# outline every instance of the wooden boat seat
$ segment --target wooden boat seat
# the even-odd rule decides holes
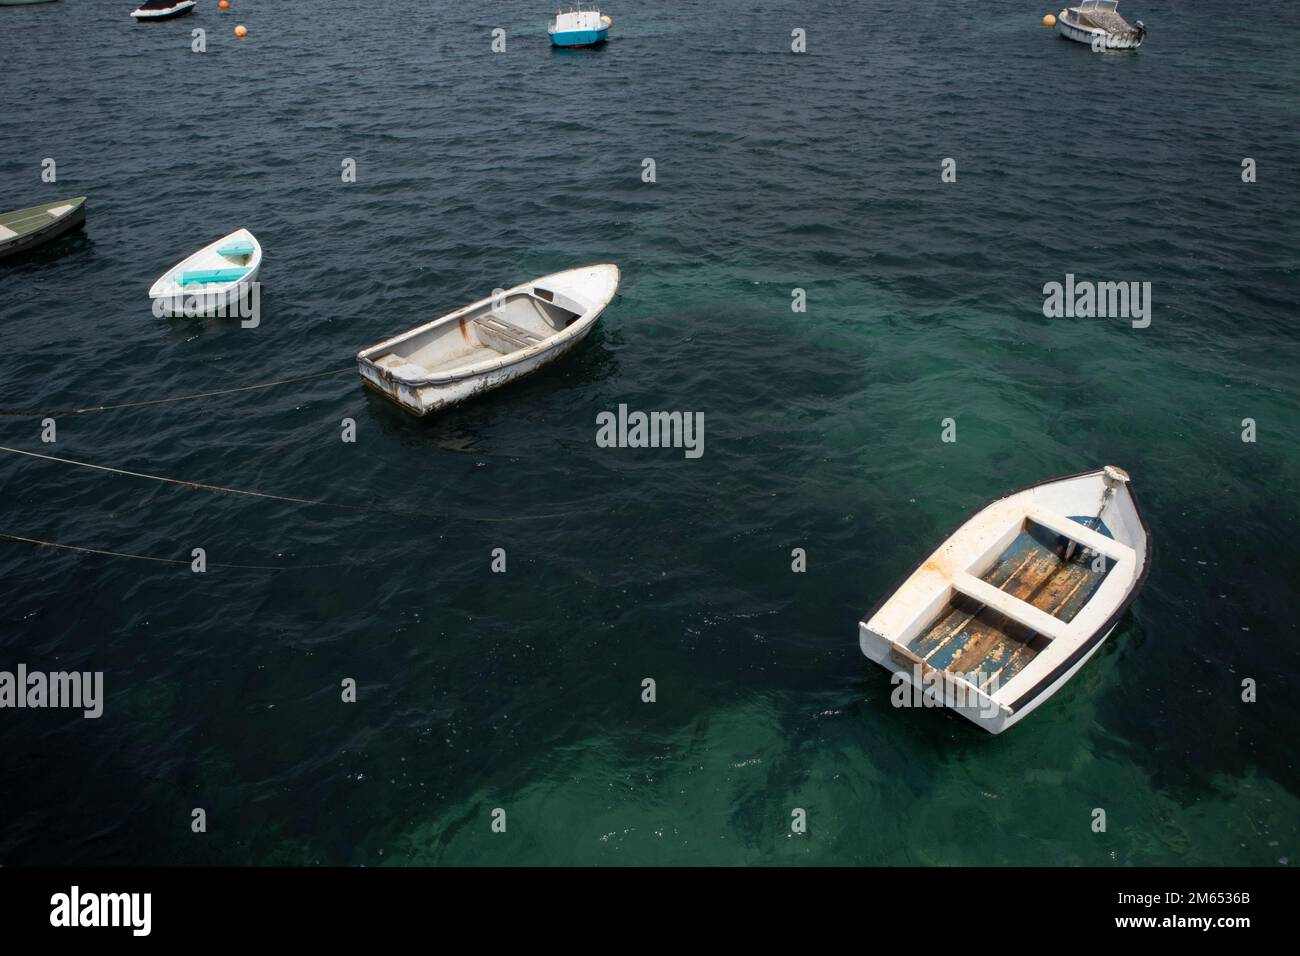
[[[962,570],[954,574],[951,582],[954,590],[984,604],[1005,617],[1053,640],[1066,636],[1068,625],[1055,617],[1020,599]]]
[[[495,314],[488,314],[474,317],[477,323],[521,350],[544,341],[543,337],[527,330],[508,321]]]

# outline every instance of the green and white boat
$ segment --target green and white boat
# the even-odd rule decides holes
[[[0,214],[0,258],[28,251],[83,226],[85,219],[85,196],[71,199],[65,199]]]

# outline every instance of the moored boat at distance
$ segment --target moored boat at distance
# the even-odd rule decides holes
[[[259,242],[249,230],[241,228],[202,248],[166,271],[150,288],[149,296],[154,302],[155,314],[162,316],[226,314],[250,290],[260,271],[263,253]]]
[[[174,18],[190,13],[196,5],[196,0],[146,0],[138,8],[132,11],[130,15],[138,22],[150,22]]]
[[[76,197],[71,199],[65,199],[0,214],[0,259],[34,249],[85,225],[85,197]]]
[[[1040,483],[993,501],[967,520],[909,574],[902,584],[859,624],[859,641],[864,655],[895,673],[915,698],[946,706],[995,734],[1018,722],[1051,696],[1095,654],[1144,583],[1150,563],[1150,536],[1125,471],[1113,465],[1101,469]]]
[[[1140,19],[1131,25],[1117,12],[1118,0],[1080,0],[1077,6],[1065,8],[1056,17],[1055,27],[1058,33],[1064,38],[1091,45],[1096,49],[1113,50],[1136,50],[1143,43],[1147,30]]]
[[[556,17],[548,25],[548,32],[554,46],[567,48],[593,46],[605,41],[612,23],[612,19],[595,8],[587,9],[575,8],[567,11],[558,11]]]
[[[358,370],[365,384],[419,417],[512,381],[564,355],[589,333],[617,291],[621,274],[616,264],[596,264],[563,271],[535,279],[473,303],[357,353]]]

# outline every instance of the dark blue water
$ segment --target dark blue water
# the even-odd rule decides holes
[[[281,571],[188,568],[0,541],[0,668],[103,670],[108,701],[98,721],[60,711],[0,710],[0,863],[853,863],[1273,864],[1300,859],[1297,494],[1300,13],[1292,6],[1125,0],[1122,12],[1151,29],[1139,54],[1099,56],[1040,27],[1043,4],[679,2],[613,5],[611,42],[591,52],[549,49],[546,4],[236,2],[167,24],[133,25],[122,3],[61,2],[0,11],[0,209],[86,194],[87,231],[0,270],[0,409],[70,408],[229,388],[348,366],[357,350],[504,286],[584,262],[617,261],[624,285],[592,337],[560,365],[462,407],[419,421],[364,390],[352,373],[201,401],[57,418],[57,444],[41,444],[39,417],[0,417],[0,445],[164,476],[382,510],[325,509],[219,494],[0,453],[0,532],[140,556],[291,568]],[[944,712],[894,710],[887,675],[859,653],[856,622],[962,516],[1009,488],[1107,463],[1130,470],[1156,540],[1148,586],[1093,662],[1024,723],[995,738]],[[145,290],[168,265],[241,225],[264,243],[262,324],[153,318]],[[596,414],[618,406],[705,413],[705,454],[596,447]],[[1152,320],[1044,318],[1042,286],[1065,277],[1152,283]],[[808,833],[790,835],[792,809],[808,811]],[[789,52],[794,27],[808,31],[808,53]],[[490,573],[492,549],[506,549],[507,573]],[[790,572],[794,547],[807,549],[807,573]],[[57,184],[40,181],[43,158],[57,160]],[[1241,182],[1242,158],[1256,159],[1258,182]],[[957,182],[939,181],[943,158],[957,160]],[[490,52],[493,28],[507,30],[507,52]],[[340,701],[343,679],[358,681],[358,702]],[[341,183],[343,159],[357,160],[358,182]],[[340,441],[342,419],[357,421],[357,443]],[[1242,679],[1258,682],[1258,701],[1241,702]],[[191,832],[193,808],[207,811],[207,833]]]

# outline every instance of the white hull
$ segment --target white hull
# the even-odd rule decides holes
[[[181,1],[169,7],[160,9],[146,9],[140,8],[131,12],[130,16],[138,22],[145,22],[170,19],[183,15],[193,10],[196,5],[197,0],[179,0]]]
[[[1109,468],[1041,483],[995,500],[966,521],[914,570],[899,587],[859,624],[859,642],[864,655],[898,676],[907,692],[890,696],[898,706],[947,707],[992,733],[999,733],[1023,719],[1061,688],[1100,648],[1145,580],[1150,554],[1149,534],[1123,470]]]
[[[1064,38],[1091,46],[1098,43],[1101,49],[1108,51],[1129,51],[1138,49],[1145,38],[1145,35],[1133,36],[1112,34],[1100,28],[1084,26],[1068,20],[1064,12],[1057,16],[1056,27],[1058,34]]]
[[[520,378],[563,356],[588,335],[617,290],[620,275],[617,266],[605,264],[569,270],[545,276],[476,302],[358,353],[358,370],[365,384],[417,416],[424,416]]]
[[[207,293],[185,293],[180,296],[156,297],[158,311],[164,317],[234,316],[238,314],[239,304],[247,300],[260,272],[260,264],[242,279],[217,292]]]
[[[359,370],[366,384],[395,401],[407,410],[421,416],[461,402],[522,377],[563,356],[589,334],[594,323],[564,343],[546,351],[494,370],[462,378],[443,384],[414,385],[395,380],[385,380],[374,365],[359,364]]]
[[[148,293],[157,314],[170,317],[233,314],[240,301],[249,294],[260,273],[263,251],[256,237],[248,229],[239,229],[202,248],[168,270],[152,285]],[[243,274],[236,279],[221,282],[187,285],[180,283],[185,272],[214,269],[242,270]],[[220,248],[235,243],[249,243],[253,252],[246,256],[227,256],[219,252]]]

